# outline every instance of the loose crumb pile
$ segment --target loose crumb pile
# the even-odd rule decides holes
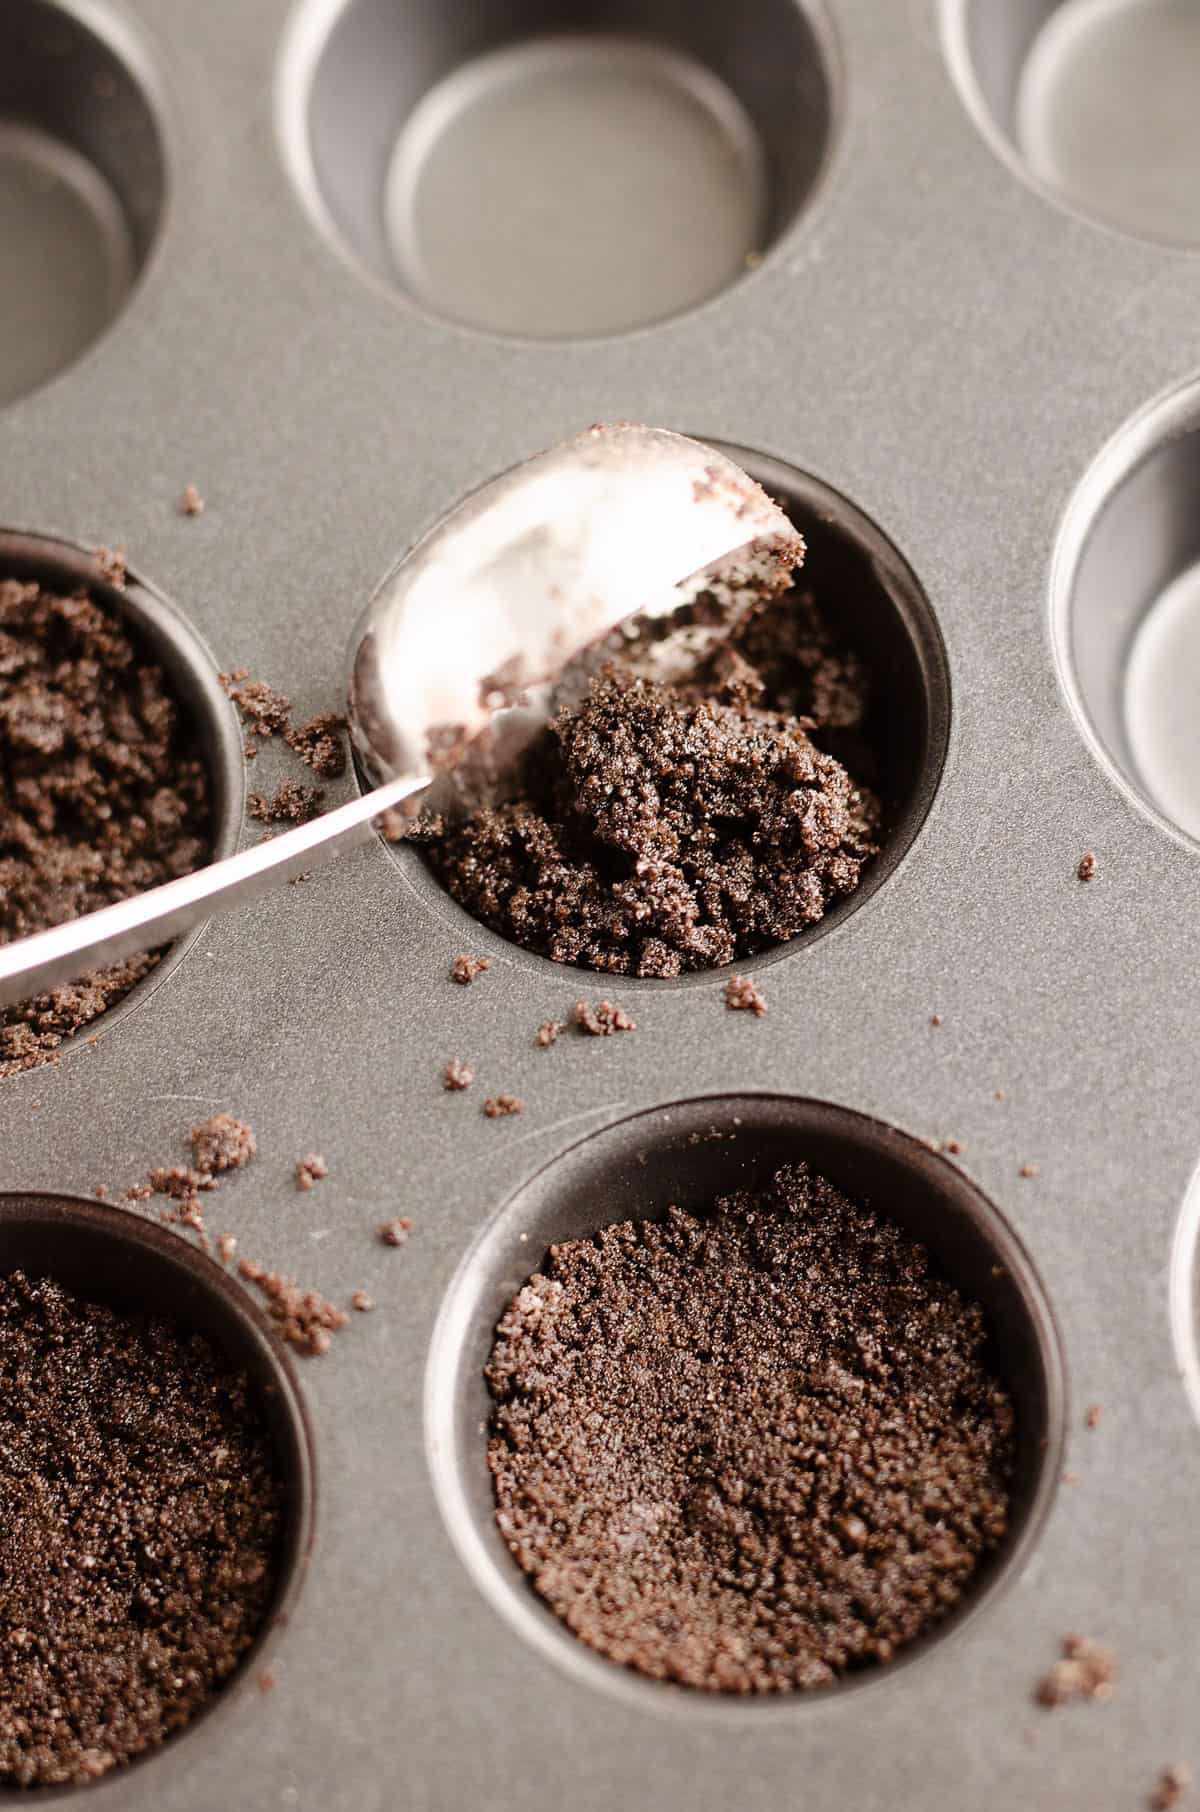
[[[601,1000],[593,1007],[588,1002],[580,1000],[574,1007],[572,1019],[581,1032],[593,1036],[607,1036],[636,1029],[636,1022],[620,1007],[607,1000]]]
[[[412,1224],[408,1218],[398,1217],[382,1224],[378,1230],[380,1240],[389,1247],[398,1248],[407,1244]]]
[[[87,1782],[155,1746],[189,1722],[231,1675],[260,1630],[274,1589],[284,1512],[281,1484],[254,1390],[245,1376],[230,1371],[207,1340],[163,1320],[131,1317],[76,1299],[55,1283],[14,1273],[0,1281],[0,1592],[4,1629],[0,1650],[0,1780],[22,1786]]]
[[[865,781],[873,760],[864,734],[871,700],[867,674],[855,656],[839,646],[810,593],[792,592],[759,608],[684,685],[647,678],[616,659],[596,675],[580,704],[564,708],[511,771],[461,813],[423,816],[411,832],[448,891],[476,917],[511,940],[552,958],[609,973],[667,976],[726,963],[797,935],[858,886],[864,866],[879,850],[880,806]]]
[[[1186,1763],[1181,1762],[1169,1766],[1162,1770],[1159,1780],[1148,1801],[1152,1812],[1171,1812],[1193,1782],[1192,1768]]]
[[[500,1532],[537,1591],[583,1642],[648,1676],[717,1691],[772,1694],[821,1685],[850,1670],[885,1660],[940,1621],[968,1591],[979,1562],[1007,1534],[1014,1412],[986,1362],[983,1313],[930,1271],[925,1250],[889,1222],[850,1201],[802,1165],[782,1170],[761,1194],[735,1194],[696,1214],[671,1208],[664,1220],[620,1224],[554,1247],[502,1316],[486,1373],[494,1403],[488,1452]]]
[[[293,1279],[247,1258],[238,1262],[238,1274],[256,1287],[264,1298],[268,1313],[280,1337],[304,1355],[320,1357],[329,1350],[332,1335],[344,1328],[348,1319],[346,1313],[318,1292],[299,1288]]]
[[[456,1058],[448,1060],[443,1073],[443,1088],[451,1092],[463,1091],[470,1087],[475,1077],[474,1069],[468,1064]]]
[[[555,1043],[565,1027],[563,1022],[553,1021],[546,1021],[539,1026],[535,1035],[535,1043],[541,1048],[548,1048]]]
[[[524,1110],[524,1103],[519,1097],[505,1092],[489,1098],[483,1103],[482,1112],[489,1120],[520,1115]]]
[[[450,969],[450,979],[461,986],[469,985],[481,974],[490,969],[490,963],[488,959],[462,954],[454,959]]]
[[[726,1007],[731,1010],[752,1012],[756,1018],[762,1018],[768,1011],[766,999],[750,979],[743,976],[733,976],[726,982],[724,996]]]
[[[323,789],[283,779],[278,785],[273,795],[269,797],[259,792],[250,792],[247,807],[249,815],[260,822],[301,824],[309,821],[318,815],[325,797]]]
[[[1106,1701],[1112,1698],[1116,1673],[1116,1656],[1109,1647],[1077,1634],[1069,1634],[1062,1639],[1062,1657],[1038,1684],[1035,1695],[1039,1704],[1051,1708],[1078,1701]]]
[[[208,780],[198,741],[180,711],[166,678],[107,608],[83,591],[65,597],[32,583],[0,579],[0,945],[55,926],[190,872],[211,858],[213,831]],[[0,1008],[0,1077],[51,1062],[64,1039],[96,1019],[155,967],[161,953],[150,953],[98,970],[13,1007]]]
[[[328,1169],[324,1157],[318,1153],[309,1153],[297,1162],[295,1169],[295,1180],[297,1189],[303,1192],[311,1191],[316,1182],[327,1177]]]
[[[222,684],[253,736],[264,740],[279,736],[321,778],[336,778],[345,771],[347,756],[345,743],[346,719],[340,712],[323,712],[298,727],[292,723],[290,698],[265,682],[248,678],[246,669],[240,668],[219,676]],[[258,746],[249,740],[245,751],[248,759],[254,759]]]

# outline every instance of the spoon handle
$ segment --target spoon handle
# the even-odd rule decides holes
[[[250,900],[348,847],[370,840],[372,819],[426,788],[428,780],[408,777],[387,783],[319,817],[166,884],[0,948],[0,1007],[11,1005],[125,957],[169,942],[213,913]]]

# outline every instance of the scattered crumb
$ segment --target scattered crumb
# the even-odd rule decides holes
[[[238,1240],[232,1233],[224,1232],[218,1236],[216,1246],[218,1257],[223,1264],[228,1265],[236,1252],[238,1245]]]
[[[477,976],[490,968],[490,963],[488,959],[463,954],[456,958],[450,967],[450,979],[461,985],[469,985]]]
[[[395,1248],[403,1247],[408,1240],[412,1224],[408,1218],[399,1217],[381,1224],[378,1230],[379,1239],[385,1244]]]
[[[941,1148],[944,1153],[955,1156],[961,1155],[965,1149],[964,1145],[957,1138],[950,1137],[942,1139]]]
[[[106,1185],[100,1184],[95,1186],[93,1193],[97,1200],[103,1201],[106,1199],[108,1191]]]
[[[298,1161],[295,1168],[295,1187],[302,1192],[310,1191],[316,1182],[325,1178],[328,1173],[327,1165],[322,1155],[314,1152],[308,1154]]]
[[[750,978],[735,975],[728,980],[725,986],[724,997],[726,1007],[731,1010],[750,1010],[757,1019],[763,1017],[768,1009],[766,1000]]]
[[[289,747],[321,778],[336,778],[345,771],[347,757],[343,738],[348,722],[343,713],[323,711],[303,725],[295,727],[288,724],[283,727],[284,737]]]
[[[238,1265],[239,1274],[258,1289],[265,1300],[268,1313],[280,1337],[305,1356],[322,1356],[329,1350],[332,1335],[346,1325],[348,1316],[318,1292],[301,1290],[292,1279],[267,1269],[253,1261],[243,1258]]]
[[[1093,852],[1087,852],[1081,858],[1077,867],[1077,877],[1082,882],[1087,882],[1093,879],[1097,870],[1097,861]]]
[[[1027,1163],[1020,1166],[1018,1173],[1020,1177],[1027,1179],[1037,1177],[1040,1173],[1040,1167],[1035,1163]]]
[[[1148,1803],[1153,1812],[1170,1812],[1192,1783],[1193,1776],[1190,1764],[1179,1762],[1162,1769],[1158,1784],[1149,1798]]]
[[[452,1058],[446,1063],[443,1074],[443,1088],[448,1091],[460,1091],[468,1089],[474,1080],[475,1072],[470,1065],[456,1058]]]
[[[1088,1407],[1085,1416],[1085,1425],[1090,1430],[1095,1430],[1100,1424],[1102,1417],[1102,1405],[1094,1404]]]
[[[535,1043],[542,1048],[548,1048],[554,1044],[565,1027],[564,1022],[552,1021],[545,1021],[539,1027],[535,1035]]]
[[[178,1200],[184,1200],[202,1190],[210,1192],[216,1185],[212,1174],[183,1165],[157,1166],[148,1173],[149,1192],[170,1196]]]
[[[1006,1091],[1002,1088],[997,1088],[994,1092],[994,1099],[998,1102],[1004,1102],[1007,1098]]]
[[[940,1027],[943,1023],[942,1016],[938,1013],[931,1014],[930,1023],[931,1027]]]
[[[573,1020],[583,1033],[593,1036],[605,1036],[636,1029],[636,1024],[623,1009],[607,1000],[600,1000],[593,1009],[586,1001],[578,1001],[573,1010]]]
[[[95,558],[103,579],[116,590],[125,590],[127,575],[126,555],[124,549],[113,549],[106,546],[100,546],[95,551]]]
[[[276,1676],[272,1669],[267,1668],[260,1671],[257,1677],[257,1685],[260,1691],[265,1694],[272,1692],[276,1685]]]
[[[125,1191],[124,1200],[130,1203],[144,1202],[150,1198],[154,1192],[153,1186],[146,1182],[145,1184],[135,1184]]]
[[[255,1137],[249,1126],[227,1113],[220,1113],[192,1127],[190,1137],[194,1167],[206,1176],[227,1170],[244,1168],[253,1158],[256,1151]]]
[[[485,1100],[482,1110],[483,1114],[490,1119],[520,1115],[524,1110],[524,1102],[519,1098],[510,1094],[500,1094]]]
[[[354,1310],[361,1313],[369,1312],[375,1308],[375,1301],[365,1290],[359,1289],[354,1291],[351,1297],[351,1305]]]
[[[243,745],[243,754],[247,762],[253,761],[257,759],[258,751],[258,745],[248,738]]]
[[[323,789],[283,779],[270,799],[260,792],[250,792],[247,808],[250,817],[264,823],[283,823],[302,824],[317,816],[325,798]]]
[[[1072,1487],[1077,1486],[1080,1482],[1080,1477],[1075,1471],[1068,1469],[1061,1474],[1063,1484]]]
[[[305,883],[312,879],[312,870],[302,871],[288,879],[288,886],[297,886]]]
[[[291,699],[262,681],[246,679],[246,669],[238,669],[226,676],[220,676],[226,692],[239,711],[244,721],[258,737],[268,738],[283,732],[290,727]]]
[[[1116,1674],[1116,1658],[1111,1649],[1086,1637],[1068,1634],[1062,1641],[1062,1658],[1038,1684],[1035,1696],[1038,1703],[1048,1707],[1056,1707],[1070,1702],[1085,1700],[1104,1702],[1112,1699]]]
[[[189,517],[196,517],[204,513],[205,502],[194,483],[187,483],[180,499],[179,508],[182,514]]]

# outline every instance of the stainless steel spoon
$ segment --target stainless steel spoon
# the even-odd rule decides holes
[[[172,882],[0,948],[0,1005],[8,1005],[133,953],[168,942],[209,915],[256,896],[373,834],[371,821],[392,807],[412,810],[433,780],[501,717],[522,736],[543,720],[554,684],[572,661],[632,614],[663,615],[679,608],[681,585],[719,578],[778,589],[803,556],[803,544],[784,514],[746,474],[716,450],[669,431],[624,424],[599,426],[516,467],[468,497],[399,562],[370,603],[350,640],[348,690],[350,732],[361,767],[375,789],[312,821]]]

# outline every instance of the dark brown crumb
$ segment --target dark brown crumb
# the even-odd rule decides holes
[[[215,1179],[210,1172],[205,1172],[183,1165],[157,1166],[148,1173],[148,1186],[153,1193],[167,1195],[182,1200],[194,1195],[201,1190],[212,1190],[215,1186]]]
[[[470,1065],[456,1058],[452,1058],[445,1066],[443,1074],[443,1088],[448,1091],[464,1091],[474,1082],[475,1072]]]
[[[1018,1173],[1021,1178],[1026,1179],[1036,1178],[1040,1173],[1039,1166],[1035,1163],[1027,1163],[1020,1166]]]
[[[324,1179],[328,1174],[326,1162],[322,1155],[314,1152],[306,1155],[297,1162],[295,1169],[295,1183],[298,1190],[304,1192],[311,1191],[317,1181]]]
[[[1158,1783],[1147,1801],[1152,1812],[1170,1812],[1193,1782],[1192,1768],[1187,1763],[1179,1762],[1162,1769]]]
[[[488,959],[473,957],[464,954],[457,957],[451,965],[450,974],[451,980],[463,986],[471,984],[478,975],[490,969],[490,963]]]
[[[97,1184],[93,1192],[96,1198],[102,1201],[106,1199],[108,1193],[107,1186],[103,1184]]]
[[[965,1147],[956,1137],[946,1137],[941,1142],[941,1150],[946,1154],[955,1156],[963,1154]]]
[[[246,1377],[230,1370],[208,1341],[165,1320],[127,1316],[75,1298],[51,1281],[32,1282],[17,1271],[0,1282],[0,1588],[5,1636],[0,1646],[0,1779],[11,1786],[59,1785],[94,1780],[158,1745],[195,1716],[232,1675],[259,1632],[273,1592],[284,1521],[284,1496],[256,1394]]]
[[[205,502],[194,483],[187,483],[180,499],[179,509],[182,514],[189,517],[196,517],[204,513]]]
[[[250,792],[247,808],[250,817],[264,823],[305,823],[317,816],[324,801],[324,790],[283,779],[270,798],[259,792]]]
[[[180,710],[163,672],[110,610],[85,592],[59,596],[32,583],[0,579],[0,946],[60,924],[190,872],[213,853],[208,777],[199,742]],[[156,968],[161,952],[150,952],[95,971],[0,1011],[0,1077],[52,1063],[62,1042],[94,1021]]]
[[[408,1218],[399,1217],[381,1224],[378,1230],[379,1237],[384,1244],[397,1248],[404,1246],[408,1241],[412,1224]]]
[[[725,983],[724,998],[726,1007],[731,1010],[752,1012],[757,1019],[767,1014],[768,1008],[765,998],[749,978],[734,975]]]
[[[1012,1404],[987,1368],[984,1315],[932,1272],[924,1250],[896,1227],[799,1165],[781,1171],[763,1192],[732,1195],[697,1213],[670,1208],[662,1221],[626,1222],[555,1246],[503,1314],[485,1375],[494,1401],[488,1452],[500,1534],[537,1591],[583,1642],[649,1676],[715,1691],[773,1694],[826,1684],[841,1674],[892,1657],[948,1614],[969,1588],[980,1560],[1006,1537],[1014,1450]]]
[[[1090,1431],[1098,1428],[1102,1419],[1102,1405],[1094,1404],[1088,1407],[1085,1416],[1085,1425]]]
[[[542,1048],[548,1048],[554,1044],[565,1027],[563,1022],[553,1021],[546,1021],[540,1025],[535,1035],[535,1043]]]
[[[124,1198],[128,1203],[138,1203],[148,1200],[154,1193],[152,1185],[148,1184],[135,1184],[126,1190]]]
[[[238,1264],[239,1274],[256,1287],[265,1299],[268,1313],[280,1337],[305,1356],[322,1356],[329,1350],[332,1335],[347,1324],[348,1315],[316,1291],[300,1289],[293,1279],[267,1269],[254,1261],[243,1259]]]
[[[936,1028],[942,1026],[943,1022],[942,1016],[938,1013],[933,1013],[930,1019],[930,1025]]]
[[[612,974],[669,976],[731,962],[799,934],[857,886],[864,867],[878,851],[880,805],[866,783],[875,762],[867,732],[870,687],[863,665],[838,645],[809,593],[792,593],[759,609],[701,665],[672,683],[633,671],[637,649],[601,669],[578,704],[564,707],[512,770],[455,811],[421,817],[412,834],[447,890],[481,921],[519,944],[557,960]]]
[[[284,733],[290,726],[290,699],[264,682],[245,678],[246,669],[238,669],[223,679],[226,692],[238,709],[244,721],[258,737],[267,738]]]
[[[348,722],[343,714],[334,712],[323,712],[299,727],[285,726],[284,737],[290,748],[322,778],[336,778],[345,771],[347,758],[344,737]]]
[[[125,590],[127,578],[126,553],[124,549],[113,549],[101,545],[95,551],[96,563],[105,582],[117,590]]]
[[[622,1008],[607,1000],[601,1000],[593,1007],[587,1002],[582,1000],[577,1002],[573,1010],[573,1021],[583,1033],[593,1036],[607,1036],[636,1029],[636,1024]]]
[[[360,1289],[353,1292],[351,1299],[351,1306],[355,1311],[363,1313],[369,1312],[375,1308],[374,1299],[364,1290]]]
[[[1062,1657],[1037,1685],[1035,1696],[1038,1703],[1047,1707],[1057,1707],[1070,1702],[1087,1700],[1102,1702],[1112,1699],[1116,1674],[1115,1655],[1111,1649],[1088,1638],[1069,1634],[1062,1640]]]
[[[227,1113],[220,1113],[192,1127],[190,1137],[194,1167],[206,1176],[232,1169],[240,1169],[250,1163],[256,1153],[256,1141],[250,1127]]]
[[[1082,882],[1087,882],[1093,879],[1097,870],[1097,861],[1093,852],[1087,852],[1081,858],[1077,867],[1077,877]]]
[[[487,1118],[494,1119],[518,1115],[524,1111],[524,1105],[521,1099],[511,1094],[499,1094],[484,1101],[482,1111]]]

